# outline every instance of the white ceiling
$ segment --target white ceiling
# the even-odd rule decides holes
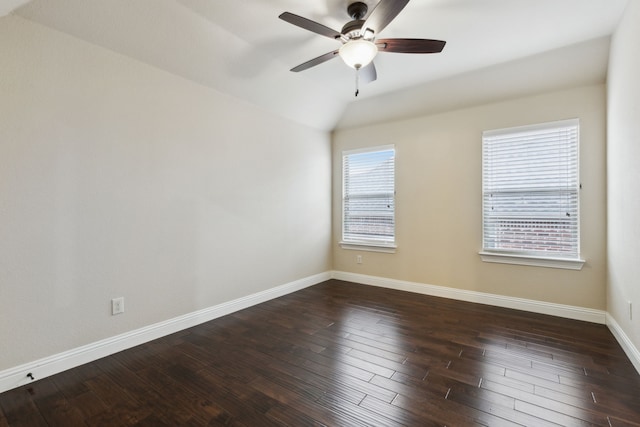
[[[286,11],[306,17],[338,30],[349,20],[345,7],[355,0],[233,0],[34,0],[20,7],[26,0],[0,0],[0,14],[18,6],[13,13],[152,65],[201,84],[246,100],[297,122],[327,130],[500,99],[576,84],[604,81],[608,56],[608,38],[615,29],[628,0],[413,0],[382,33],[380,37],[434,38],[448,41],[441,54],[417,55],[382,53],[376,57],[378,80],[361,88],[359,98],[354,98],[355,73],[337,58],[301,73],[289,73],[290,68],[339,47],[338,42],[309,32],[278,19],[279,14]],[[378,1],[367,0],[371,11]]]

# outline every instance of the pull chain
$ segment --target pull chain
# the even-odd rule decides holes
[[[359,93],[359,73],[360,67],[357,67],[356,70],[355,83],[356,89],[355,93],[355,97],[357,97]]]

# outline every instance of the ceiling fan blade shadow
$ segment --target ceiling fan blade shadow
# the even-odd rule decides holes
[[[257,77],[263,74],[273,67],[281,68],[290,66],[290,59],[282,56],[278,56],[277,52],[288,52],[307,47],[307,43],[318,38],[310,33],[305,33],[305,37],[302,41],[288,37],[280,38],[263,38],[258,44],[247,44],[237,47],[233,56],[228,58],[224,63],[230,73],[236,77],[242,79],[248,79]]]
[[[300,72],[330,60],[338,56],[338,50],[334,50],[336,51],[329,52],[325,54],[310,60],[295,67],[289,71],[296,72]]]
[[[394,38],[390,39],[377,39],[375,42],[378,47],[379,51],[385,52],[404,53],[416,53],[420,54],[433,53],[439,53],[445,48],[446,41],[426,39]]]
[[[281,19],[289,23],[297,26],[320,35],[334,39],[340,38],[341,34],[337,31],[309,19],[293,14],[289,12],[284,12],[278,17]]]
[[[372,30],[375,34],[379,34],[404,8],[410,0],[381,0],[373,10],[370,15],[366,20],[362,28],[361,33],[362,35],[367,29]]]
[[[377,80],[377,71],[374,63],[372,61],[370,64],[365,67],[360,69],[359,72],[360,73],[359,77],[362,82],[367,83],[373,82],[373,81]]]

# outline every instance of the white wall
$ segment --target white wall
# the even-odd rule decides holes
[[[479,292],[600,310],[605,310],[605,202],[605,112],[606,96],[604,83],[563,90],[439,114],[334,132],[333,162],[339,166],[343,150],[387,144],[396,144],[396,177],[397,253],[391,254],[345,250],[338,247],[341,236],[341,168],[333,168],[333,223],[334,269],[340,271]],[[487,263],[482,262],[478,254],[481,248],[482,231],[481,168],[481,131],[560,120],[579,117],[581,124],[581,252],[586,263],[581,271]],[[363,255],[363,264],[356,264],[357,254]]]
[[[248,104],[141,63],[14,16],[0,17],[0,353],[0,371],[11,367],[329,270],[331,266],[330,249],[331,158],[329,134],[289,122]],[[110,316],[110,298],[125,296],[125,314]]]
[[[608,197],[608,245],[607,310],[620,326],[636,348],[640,350],[640,181],[640,1],[630,1],[621,22],[612,40],[608,78],[608,136],[607,159]],[[628,301],[633,302],[633,320],[629,316]]]

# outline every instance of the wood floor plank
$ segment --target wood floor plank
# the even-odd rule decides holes
[[[573,418],[597,425],[606,425],[606,413],[599,412],[599,408],[585,400],[577,398],[568,398],[567,395],[561,400],[547,398],[538,394],[534,394],[519,390],[497,387],[490,381],[486,381],[478,391],[478,393],[485,393],[483,398],[486,398],[485,390],[489,393],[507,396],[515,402],[520,402],[509,406],[517,407],[521,402],[543,408],[547,410],[571,416]],[[557,422],[553,420],[548,420],[551,422]]]
[[[338,425],[345,425],[356,424],[367,425],[363,422],[360,422],[358,418],[340,411],[336,411],[331,408],[324,405],[320,405],[314,404],[315,401],[310,400],[272,382],[265,378],[258,378],[249,385],[253,388],[279,402],[281,405],[294,407],[297,411],[301,411],[308,415],[321,424]]]
[[[93,417],[87,420],[87,424],[94,425],[113,425],[130,426],[140,422],[153,413],[154,408],[141,405],[141,396],[136,396],[125,391],[109,378],[106,373],[91,379],[86,382],[91,391],[98,396],[103,402],[107,406],[108,410],[97,414]]]
[[[89,363],[63,372],[56,375],[51,378],[58,388],[66,397],[70,399],[76,396],[83,395],[90,391],[85,382],[86,381],[103,373],[95,364]]]
[[[275,404],[266,414],[267,417],[280,425],[307,427],[323,427],[328,425],[315,419],[309,414],[306,414],[300,411],[297,407],[293,408],[290,406]],[[331,423],[338,425],[336,421],[332,419]]]
[[[59,391],[54,382],[48,378],[33,384],[31,396],[34,403],[47,422],[51,426],[59,426],[63,427],[70,424],[75,425],[81,425],[85,422],[85,418],[81,410],[68,401],[66,397]]]
[[[84,392],[85,393],[68,398],[69,404],[78,409],[82,414],[85,420],[91,419],[108,410],[108,409],[97,395],[91,391]]]
[[[371,396],[367,396],[360,404],[359,406],[372,412],[385,419],[391,420],[394,426],[419,426],[423,427],[434,426],[439,426],[439,423],[424,418],[393,404],[379,400]]]
[[[234,417],[227,411],[209,398],[209,396],[194,389],[186,382],[176,381],[164,372],[150,368],[145,371],[139,371],[138,375],[145,379],[148,383],[162,394],[162,398],[172,402],[175,406],[192,413],[194,421],[198,424],[205,424],[219,422],[224,424]]]
[[[295,365],[274,361],[267,367],[275,376],[290,375],[295,381],[305,384],[311,384],[317,387],[327,394],[333,394],[353,403],[358,404],[365,396],[370,395],[380,396],[384,400],[391,400],[396,394],[369,382],[361,381],[344,376],[338,375],[325,376]]]
[[[400,395],[391,403],[423,418],[427,424],[438,423],[439,425],[462,426],[489,426],[490,424],[482,421],[476,417],[477,413],[474,409],[455,404],[455,402],[447,401],[444,397],[424,402],[418,402],[410,397]]]
[[[0,394],[0,427],[31,426],[248,426],[505,426],[640,426],[640,377],[606,326],[513,310],[331,280],[258,305]]]
[[[32,389],[31,385],[29,385],[0,394],[0,407],[2,410],[4,418],[9,426],[29,427],[36,426],[47,426],[45,419],[31,398]]]
[[[398,425],[397,422],[385,416],[379,414],[366,408],[340,399],[336,399],[333,395],[327,394],[318,401],[319,404],[345,416],[349,416],[366,426],[385,427],[394,427]]]
[[[394,377],[394,379],[390,379],[383,377],[376,376],[371,381],[371,383],[396,393],[406,396],[411,396],[415,401],[420,402],[436,399],[443,398],[446,394],[449,388],[433,382],[418,380],[412,377],[406,376],[402,378]]]
[[[550,422],[559,425],[569,427],[582,427],[593,426],[594,424],[580,419],[576,418],[571,415],[554,411],[546,408],[521,401],[516,401],[515,406],[516,410],[524,413],[541,420]],[[595,424],[596,425],[606,425],[604,424]]]

